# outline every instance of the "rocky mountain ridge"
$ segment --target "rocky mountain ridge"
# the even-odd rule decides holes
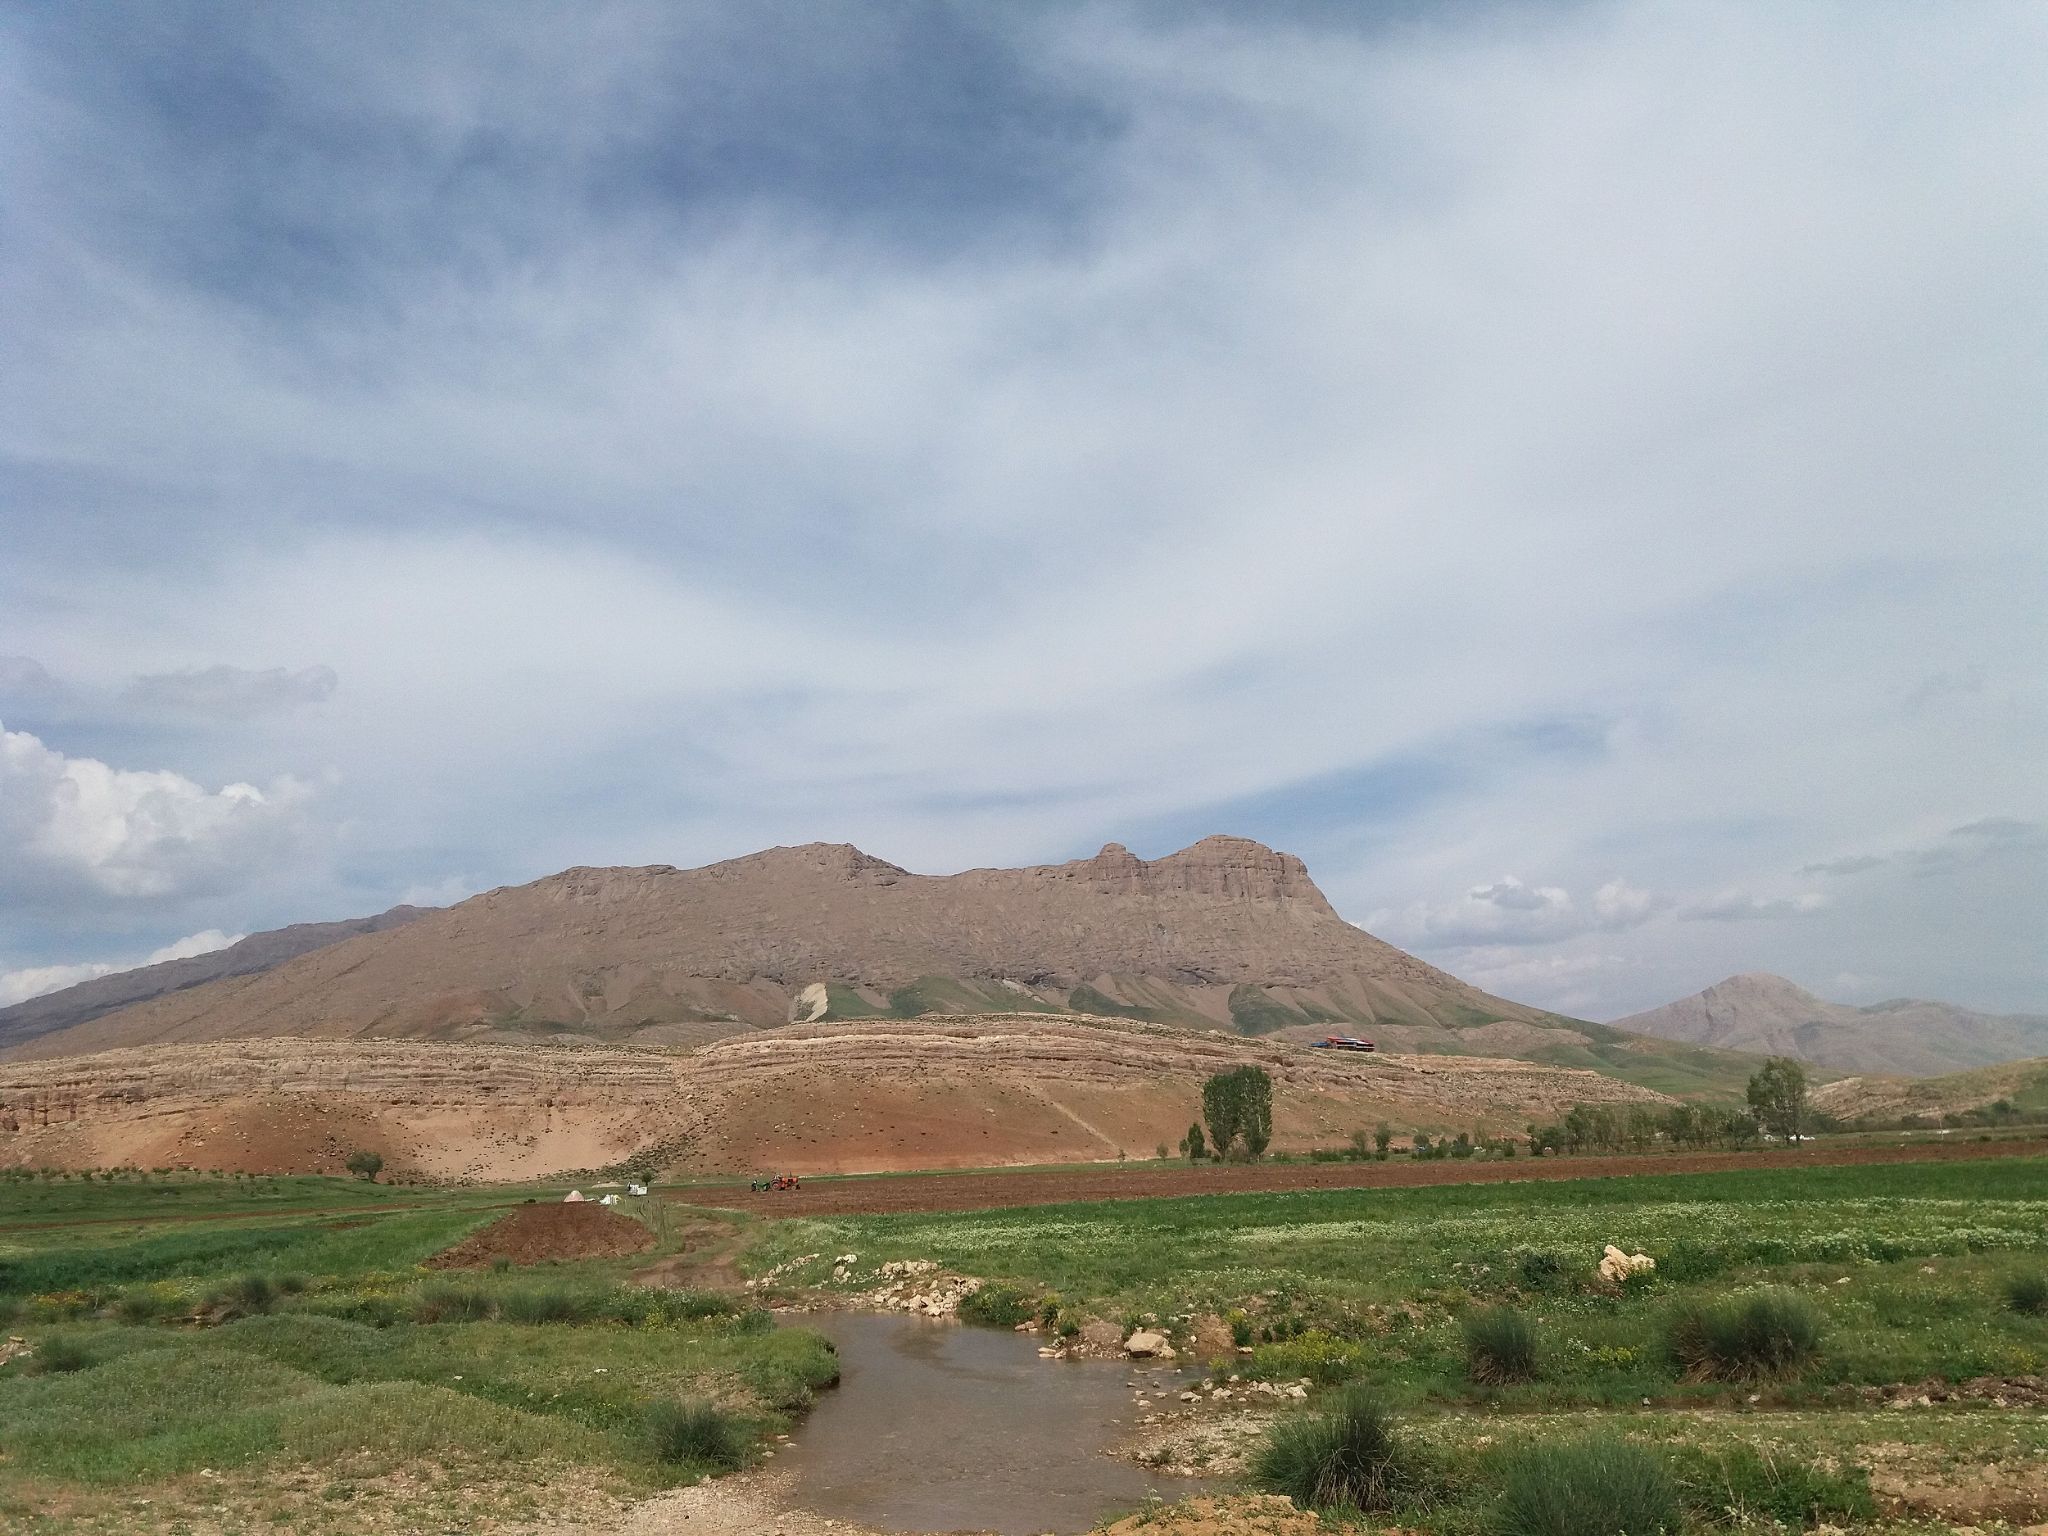
[[[1696,995],[1615,1021],[1616,1028],[1664,1039],[1731,1050],[1792,1057],[1837,1071],[1909,1077],[1931,1077],[2048,1054],[2048,1015],[1992,1015],[1932,1000],[1898,999],[1860,1007],[1826,1001],[1785,978],[1767,973],[1749,973],[1730,977]]]

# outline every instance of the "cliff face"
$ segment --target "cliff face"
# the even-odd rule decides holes
[[[155,999],[36,1042],[23,1054],[47,1056],[135,1044],[287,1034],[535,1037],[552,1031],[675,1046],[789,1019],[794,997],[824,985],[827,1016],[1068,1008],[1245,1031],[1380,1019],[1459,1027],[1501,1019],[1556,1024],[1538,1011],[1493,998],[1344,922],[1295,857],[1240,838],[1214,837],[1150,862],[1113,843],[1091,858],[1050,866],[921,876],[842,844],[779,848],[690,871],[664,866],[571,869],[525,886],[494,890],[396,929],[330,945],[269,971]]]

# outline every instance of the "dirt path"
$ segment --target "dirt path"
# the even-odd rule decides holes
[[[677,1489],[631,1506],[622,1516],[596,1524],[583,1523],[534,1527],[520,1536],[889,1536],[847,1521],[826,1518],[791,1507],[786,1479],[771,1472],[757,1471]]]
[[[737,1209],[773,1217],[843,1214],[962,1211],[1073,1202],[1251,1192],[1408,1187],[1812,1167],[1858,1166],[2048,1156],[2048,1138],[2009,1141],[1779,1149],[1750,1152],[1683,1153],[1486,1161],[1231,1165],[1227,1166],[900,1175],[835,1179],[808,1183],[800,1190],[760,1195],[733,1187],[671,1192],[667,1198],[700,1206]]]

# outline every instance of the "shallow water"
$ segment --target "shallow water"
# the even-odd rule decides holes
[[[1130,1430],[1139,1413],[1127,1382],[1140,1378],[1163,1389],[1178,1378],[1171,1368],[1112,1362],[1041,1360],[1038,1336],[895,1315],[836,1313],[802,1320],[835,1341],[843,1366],[840,1386],[824,1394],[778,1462],[795,1476],[793,1502],[816,1513],[901,1532],[991,1531],[1007,1536],[1085,1532],[1106,1515],[1140,1505],[1153,1491],[1171,1499],[1198,1490],[1194,1481],[1160,1476],[1102,1453]]]

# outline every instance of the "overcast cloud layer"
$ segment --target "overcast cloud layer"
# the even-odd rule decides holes
[[[460,895],[581,862],[702,862],[782,841],[845,840],[922,871],[1074,857],[1112,838],[1154,855],[1220,829],[1298,851],[1346,915],[1497,992],[1601,1018],[1667,1000],[1742,969],[1774,969],[1845,1001],[1908,993],[2048,1012],[2047,195],[2048,10],[2038,5],[1199,7],[152,4],[0,7],[0,973],[121,963],[162,945]]]

